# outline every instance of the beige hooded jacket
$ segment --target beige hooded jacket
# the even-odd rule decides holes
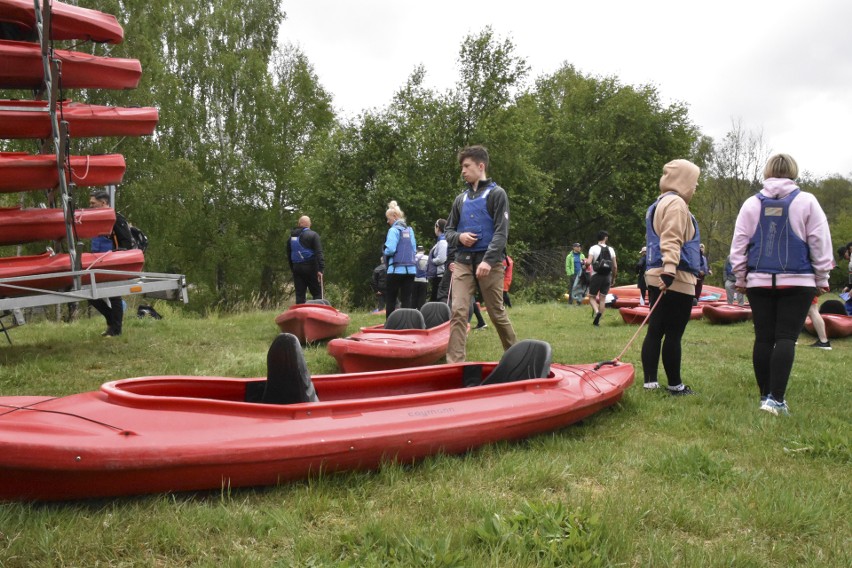
[[[649,268],[646,273],[646,283],[650,286],[661,287],[660,274],[668,274],[676,277],[670,290],[690,295],[695,295],[696,276],[688,272],[677,269],[683,244],[694,237],[695,231],[688,205],[695,191],[700,173],[700,168],[687,160],[678,159],[665,164],[659,186],[661,194],[676,192],[661,198],[655,211],[653,222],[654,231],[659,235],[663,267]]]

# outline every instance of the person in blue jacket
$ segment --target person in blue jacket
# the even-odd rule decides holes
[[[387,281],[386,318],[395,310],[398,297],[402,308],[414,308],[414,300],[413,296],[416,268],[415,264],[416,240],[413,229],[406,224],[404,213],[399,207],[396,201],[390,201],[385,214],[389,228],[383,250],[383,254],[387,259]]]

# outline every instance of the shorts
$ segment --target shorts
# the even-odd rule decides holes
[[[599,293],[606,294],[610,291],[610,275],[605,275],[593,274],[590,281],[589,288],[589,295],[593,297]]]

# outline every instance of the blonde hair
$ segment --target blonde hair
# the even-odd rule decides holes
[[[394,215],[396,218],[405,221],[405,216],[403,212],[399,207],[396,201],[393,200],[388,203],[388,208],[386,212],[386,217],[389,218]]]
[[[798,166],[795,160],[789,154],[777,154],[769,158],[764,169],[764,179],[773,178],[784,178],[794,180],[798,177]]]

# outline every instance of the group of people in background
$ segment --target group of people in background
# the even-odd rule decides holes
[[[760,409],[775,414],[787,414],[786,390],[795,355],[795,343],[808,315],[819,322],[816,297],[828,290],[828,275],[834,264],[827,219],[815,197],[797,187],[798,166],[791,156],[777,153],[765,164],[763,189],[744,203],[738,216],[724,275],[727,302],[743,305],[747,297],[753,314],[755,337],[751,358],[760,396]],[[385,215],[389,228],[382,252],[382,264],[374,270],[373,285],[388,317],[398,306],[410,308],[429,300],[449,302],[452,314],[447,362],[465,361],[468,323],[473,314],[478,318],[477,329],[486,327],[475,300],[478,291],[505,350],[518,341],[505,307],[512,305],[508,292],[513,268],[511,259],[505,254],[509,228],[509,207],[506,192],[486,175],[490,157],[483,146],[464,148],[457,156],[466,189],[455,198],[447,218],[435,222],[435,243],[428,252],[417,246],[416,237],[395,200],[389,203]],[[701,294],[704,278],[712,273],[701,239],[698,223],[688,207],[699,182],[700,168],[686,159],[678,159],[665,164],[659,185],[661,194],[647,209],[645,220],[646,244],[635,267],[643,304],[646,291],[650,310],[641,355],[645,390],[659,389],[658,370],[661,360],[670,395],[695,394],[681,377],[682,339],[693,306]],[[605,311],[607,294],[618,273],[618,262],[607,231],[599,231],[596,242],[585,255],[579,242],[573,244],[564,264],[569,280],[568,304],[582,304],[588,294],[594,326],[599,326]],[[303,217],[288,246],[295,280],[299,265],[311,261],[319,279],[305,278],[297,286],[297,301],[303,300],[305,287],[313,293],[322,276],[322,256],[318,238],[309,233],[310,220]],[[852,272],[845,291],[846,310],[852,314]],[[831,348],[817,323],[818,340],[814,347]],[[851,242],[837,253],[848,259],[852,249]]]
[[[725,262],[724,275],[727,304],[743,305],[747,297],[753,316],[755,338],[752,353],[753,368],[760,395],[760,409],[777,415],[790,413],[785,396],[795,354],[795,346],[807,316],[811,317],[818,339],[810,346],[831,350],[819,308],[818,296],[828,291],[828,273],[835,266],[827,219],[815,197],[802,191],[795,183],[799,167],[790,155],[776,154],[765,165],[763,189],[744,203],[736,221],[730,252]],[[641,355],[645,390],[659,389],[658,373],[660,360],[666,375],[668,392],[673,396],[695,394],[681,377],[682,339],[693,307],[701,296],[704,278],[712,273],[696,220],[688,208],[698,184],[700,168],[687,160],[679,159],[665,164],[660,181],[660,195],[648,208],[645,219],[646,246],[642,248],[636,270],[641,304],[647,294],[650,309]],[[575,242],[564,263],[569,280],[568,303],[582,304],[587,296],[593,312],[593,324],[598,326],[606,305],[605,297],[618,270],[615,251],[608,243],[608,234],[602,230],[586,256]],[[844,292],[845,311],[852,316],[852,270]],[[852,249],[852,242],[837,251],[839,257],[849,260]]]

